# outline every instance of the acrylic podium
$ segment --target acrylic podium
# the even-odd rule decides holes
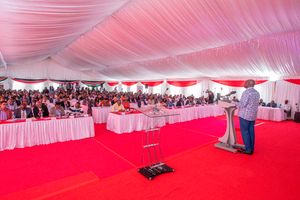
[[[220,141],[219,142],[215,144],[215,147],[235,153],[236,151],[237,153],[237,148],[244,148],[244,145],[238,144],[237,145],[236,137],[236,133],[234,125],[234,113],[237,108],[236,108],[235,104],[232,103],[227,101],[223,101],[219,100],[218,103],[218,105],[224,109],[226,115],[227,123],[226,130],[224,136],[223,136],[218,139]]]
[[[174,172],[174,169],[164,163],[164,159],[160,143],[161,134],[160,130],[161,126],[160,124],[166,124],[160,122],[167,122],[167,118],[173,116],[179,115],[178,113],[168,112],[168,110],[163,110],[156,107],[149,108],[146,110],[140,110],[148,119],[148,126],[149,128],[145,131],[143,135],[142,140],[143,145],[142,146],[143,150],[142,155],[142,167],[137,171],[149,180],[151,180],[155,177],[162,174],[170,172]]]

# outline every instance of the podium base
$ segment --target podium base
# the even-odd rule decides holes
[[[237,148],[243,149],[244,147],[245,149],[245,146],[240,144],[231,145],[220,142],[218,144],[217,142],[214,146],[217,148],[223,149],[224,150],[229,151],[233,153],[236,153],[237,152]]]
[[[150,166],[146,166],[142,168],[139,168],[138,172],[148,179],[149,180],[151,180],[157,176],[165,173],[174,172],[175,170],[164,163],[161,162]]]

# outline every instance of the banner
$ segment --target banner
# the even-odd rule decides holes
[[[185,87],[192,86],[197,84],[197,80],[192,80],[188,81],[167,81],[168,84],[179,87]]]
[[[300,85],[300,79],[284,79],[285,81],[295,84]]]
[[[35,84],[47,81],[47,79],[26,79],[16,78],[12,78],[13,81],[15,81],[27,84]]]
[[[146,81],[144,82],[140,82],[144,85],[149,85],[147,86],[151,87],[157,86],[163,83],[163,81]]]
[[[9,77],[0,77],[0,82],[4,81]]]
[[[123,85],[130,86],[137,84],[136,80],[135,82],[122,82]]]
[[[107,82],[107,86],[108,85],[112,87],[118,85],[118,82]]]
[[[214,82],[224,85],[234,87],[244,87],[245,80],[211,80]],[[268,80],[255,80],[255,84],[257,85],[265,82]]]
[[[91,87],[95,87],[99,86],[105,82],[103,81],[81,81],[82,83],[86,85]]]
[[[74,84],[80,82],[77,80],[62,80],[50,79],[48,80],[59,84],[69,83]]]

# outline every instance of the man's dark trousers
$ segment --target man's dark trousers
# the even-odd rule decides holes
[[[239,119],[240,121],[240,125],[243,141],[245,145],[245,151],[248,153],[253,153],[254,149],[255,139],[254,127],[255,121],[249,121],[240,117]]]

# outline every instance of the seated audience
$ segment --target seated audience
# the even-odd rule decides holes
[[[139,91],[135,93],[131,92],[119,92],[115,91],[109,92],[105,90],[101,90],[84,88],[75,89],[74,87],[66,90],[64,87],[60,87],[55,90],[52,86],[49,89],[45,88],[42,92],[35,90],[18,90],[20,91],[12,90],[8,90],[0,91],[0,102],[9,100],[9,105],[5,104],[9,109],[2,109],[0,113],[3,119],[9,118],[6,113],[12,110],[16,110],[18,106],[24,102],[25,103],[33,108],[32,112],[35,117],[59,116],[63,116],[68,109],[72,106],[72,109],[77,111],[82,109],[86,113],[91,113],[92,107],[99,106],[108,106],[112,105],[112,111],[121,111],[129,108],[131,103],[136,103],[138,107],[149,104],[156,105],[163,105],[170,108],[176,106],[181,107],[185,105],[192,106],[196,104],[206,104],[209,99],[212,104],[214,95],[211,91],[205,93],[210,98],[206,99],[203,96],[199,98],[194,98],[193,95],[186,97],[184,95],[154,94],[150,94]],[[75,106],[76,102],[80,102],[80,106]],[[120,104],[119,99],[123,99],[124,101]]]
[[[2,102],[1,100],[0,107],[0,120],[7,120],[12,118],[12,114],[11,110],[7,108],[7,102],[3,100]]]
[[[156,99],[152,98],[152,96],[148,99],[147,104],[152,105],[156,104],[155,100]]]
[[[62,102],[61,103],[64,110],[68,110],[71,106],[70,102],[69,102],[68,98],[64,98]]]
[[[125,111],[125,109],[123,105],[122,104],[120,99],[119,98],[113,106],[112,105],[111,111],[114,112],[121,112]]]
[[[203,97],[205,96],[202,96],[196,99],[196,105],[203,105],[207,103],[205,98]]]
[[[116,96],[112,98],[111,101],[111,105],[115,105],[113,104],[117,103],[118,99]]]
[[[44,95],[46,96],[43,96],[41,100],[43,104],[47,105],[47,104],[51,103],[50,102],[48,98],[48,95]]]
[[[171,108],[175,107],[175,105],[173,101],[171,100],[173,99],[167,99],[166,106],[167,108]]]
[[[145,106],[148,105],[146,100],[145,97],[146,96],[141,95],[137,95],[136,101],[139,108],[142,106],[142,102]]]
[[[259,101],[259,105],[262,106],[266,106],[265,101],[264,103],[263,99],[260,99]]]
[[[267,108],[268,107],[276,108],[277,106],[277,105],[273,99],[271,102],[267,104]]]
[[[70,101],[70,106],[74,106],[78,100],[74,97],[72,97]]]
[[[18,107],[13,98],[10,98],[7,102],[7,107],[12,111],[16,110]]]
[[[194,105],[194,101],[193,101],[192,97],[189,97],[185,99],[184,105],[189,106],[190,106]]]
[[[77,102],[77,104],[76,102],[74,106],[69,108],[70,111],[74,113],[83,113],[83,111],[82,107],[81,107],[79,102]]]
[[[50,116],[53,117],[60,117],[65,115],[65,112],[61,105],[61,102],[57,101],[55,104],[55,106],[50,109]]]
[[[184,106],[184,103],[182,98],[180,98],[176,103],[176,107],[180,107]]]
[[[15,110],[14,113],[15,118],[21,118],[23,119],[28,118],[32,118],[33,116],[33,114],[31,108],[29,108],[27,107],[27,103],[23,102],[18,109]]]
[[[126,98],[122,103],[125,109],[130,109],[130,104],[128,100],[127,102]]]
[[[34,106],[33,109],[33,114],[35,118],[49,117],[49,112],[47,107],[46,104],[41,102],[41,100],[38,100]]]
[[[110,105],[110,101],[107,99],[103,99],[99,104],[100,107],[109,107]]]

